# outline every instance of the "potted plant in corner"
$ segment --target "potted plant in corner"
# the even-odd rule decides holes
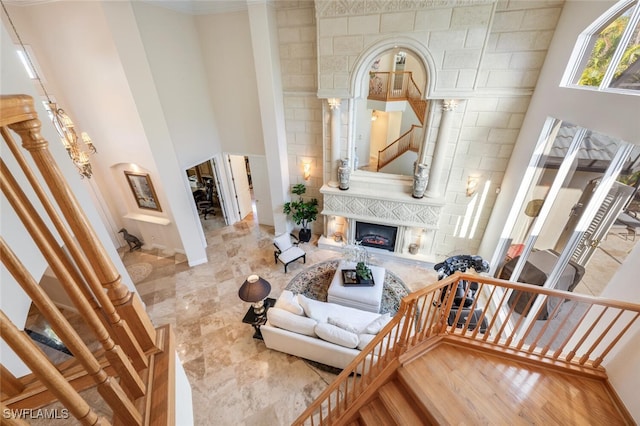
[[[302,196],[306,191],[306,186],[303,184],[295,184],[292,189],[292,193],[299,196],[298,201],[291,201],[284,204],[283,212],[288,215],[290,215],[296,225],[301,225],[302,227],[299,232],[299,240],[305,242],[311,241],[311,231],[309,227],[310,223],[316,220],[318,212],[318,200],[314,198],[307,201],[304,200]]]

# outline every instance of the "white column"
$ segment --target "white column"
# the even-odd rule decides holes
[[[334,187],[338,187],[338,163],[340,159],[340,149],[341,127],[341,115],[340,108],[341,100],[338,98],[329,98],[328,102],[331,111],[330,122],[330,143],[331,173],[329,179],[328,185]]]
[[[451,127],[455,109],[457,105],[457,101],[452,99],[442,100],[442,114],[438,131],[432,162],[429,173],[429,178],[425,195],[432,198],[441,196],[441,184],[446,152],[446,145],[449,139],[451,131]]]
[[[288,231],[287,217],[282,211],[282,205],[289,200],[290,184],[283,96],[278,46],[277,27],[275,6],[270,2],[257,0],[248,2],[248,12],[254,60],[262,129],[264,138],[264,146],[271,199],[271,207],[276,235]]]

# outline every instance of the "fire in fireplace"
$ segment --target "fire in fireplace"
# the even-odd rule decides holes
[[[355,241],[360,241],[362,245],[387,250],[392,252],[394,251],[397,232],[397,227],[363,222],[356,222],[355,237]]]

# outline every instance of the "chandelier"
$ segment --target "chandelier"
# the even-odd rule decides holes
[[[30,69],[33,76],[32,78],[37,80],[47,100],[47,104],[51,119],[70,158],[80,173],[81,177],[91,178],[93,173],[91,164],[89,159],[89,155],[98,153],[91,139],[86,132],[81,132],[80,137],[76,133],[74,124],[70,117],[53,101],[46,90],[40,77],[24,44],[23,43],[7,10],[4,1],[0,1],[4,12],[11,26],[22,49],[23,59],[28,63],[24,64]]]

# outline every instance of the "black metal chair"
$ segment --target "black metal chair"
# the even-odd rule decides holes
[[[303,263],[306,263],[306,252],[297,246],[299,242],[296,237],[291,234],[284,233],[274,239],[274,245],[276,249],[274,253],[275,264],[279,261],[284,264],[285,274],[287,271],[287,266],[291,263],[301,258],[303,259]],[[292,238],[296,240],[292,243]]]

